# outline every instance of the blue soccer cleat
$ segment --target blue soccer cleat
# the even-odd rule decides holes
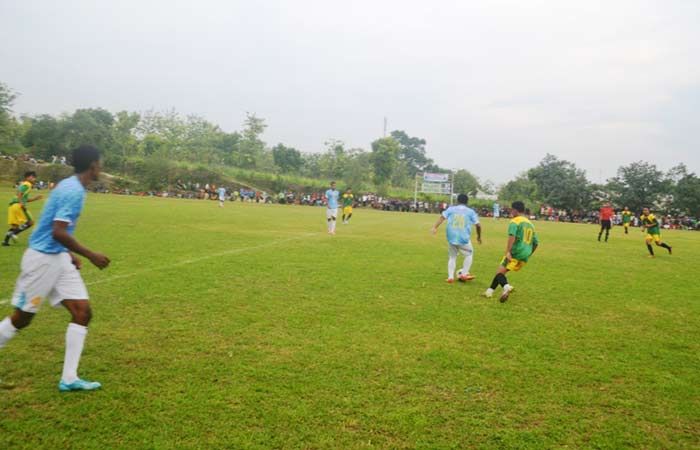
[[[97,382],[93,382],[80,379],[78,379],[71,383],[67,383],[61,380],[58,386],[59,391],[63,392],[74,391],[88,391],[95,390],[101,388],[101,383]]]

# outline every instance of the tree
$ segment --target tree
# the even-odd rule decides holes
[[[67,155],[68,151],[67,145],[64,138],[64,118],[57,119],[47,114],[36,117],[26,117],[22,120],[30,124],[22,139],[22,143],[25,147],[30,148],[33,155],[41,159],[48,159],[54,155]]]
[[[616,176],[608,182],[607,190],[612,193],[613,198],[618,205],[629,207],[632,211],[638,211],[645,207],[651,207],[658,202],[662,193],[667,190],[668,186],[664,179],[664,174],[655,165],[645,162],[639,161],[619,168]]]
[[[454,173],[453,178],[453,188],[455,193],[464,193],[473,196],[479,191],[481,187],[478,178],[468,171],[464,169],[461,169]]]
[[[590,200],[590,194],[589,183],[583,170],[579,169],[571,162],[559,159],[548,153],[538,166],[529,170],[527,174],[528,178],[536,184],[538,193],[543,201],[555,208],[572,209],[576,210],[584,208]]]
[[[267,126],[263,118],[259,118],[253,113],[246,113],[246,118],[244,122],[244,127],[242,133],[242,138],[239,143],[238,147],[238,151],[235,157],[234,165],[244,168],[254,168],[261,158],[265,148],[265,144],[260,137],[264,132]]]
[[[0,82],[0,144],[7,143],[15,140],[15,135],[14,130],[17,126],[17,122],[12,115],[12,107],[17,96],[17,94],[13,91],[4,83]]]
[[[431,159],[427,157],[425,148],[426,144],[425,139],[414,137],[409,137],[406,132],[399,130],[391,131],[391,137],[395,139],[399,145],[399,150],[397,156],[398,160],[401,161],[406,169],[407,176],[412,179],[420,172],[425,171],[427,166],[433,163]]]
[[[673,208],[682,213],[690,215],[694,217],[700,217],[700,179],[693,173],[688,173],[685,165],[680,165],[671,170],[669,178],[675,182],[671,189],[673,200],[672,202]]]
[[[294,148],[290,147],[286,147],[281,143],[272,148],[272,153],[275,165],[279,168],[282,173],[288,173],[297,172],[301,169],[303,162],[302,156],[300,152]]]
[[[372,163],[374,175],[374,180],[376,184],[381,190],[386,191],[397,163],[397,156],[400,150],[398,142],[392,137],[386,137],[375,140],[372,144],[372,151],[370,157],[370,162]]]
[[[498,198],[507,202],[520,201],[526,201],[535,202],[539,200],[539,196],[537,184],[529,178],[527,173],[523,173],[518,176],[501,187],[498,193]]]

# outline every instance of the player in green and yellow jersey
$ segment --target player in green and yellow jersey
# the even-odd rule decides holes
[[[501,303],[506,302],[510,294],[514,288],[509,284],[505,274],[510,271],[519,271],[527,262],[529,258],[535,251],[539,244],[538,238],[535,232],[534,226],[524,214],[525,210],[524,202],[517,201],[512,203],[513,216],[508,228],[508,241],[505,255],[490,286],[484,294],[488,298],[492,297],[494,291],[499,285],[503,287],[502,294],[500,298]]]
[[[651,257],[654,257],[654,252],[651,245],[652,241],[658,246],[668,249],[669,254],[672,254],[672,247],[663,242],[661,239],[660,225],[654,214],[650,212],[649,208],[644,208],[643,213],[640,218],[642,226],[642,231],[646,233],[645,241]]]
[[[351,188],[348,188],[342,196],[342,200],[343,212],[342,218],[343,224],[348,224],[350,219],[352,216],[353,212],[354,196]]]
[[[626,207],[625,206],[621,214],[622,218],[622,222],[624,229],[625,234],[628,234],[630,224],[633,217],[634,216],[632,212]]]
[[[24,180],[18,186],[16,195],[11,201],[8,208],[8,224],[10,227],[2,244],[4,246],[9,246],[10,239],[17,241],[17,235],[31,227],[34,224],[32,215],[27,208],[27,203],[42,199],[41,195],[30,198],[30,193],[36,180],[36,173],[32,171],[25,172]]]

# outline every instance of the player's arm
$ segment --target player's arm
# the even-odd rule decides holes
[[[539,245],[539,241],[536,234],[534,234],[533,238],[532,249],[532,253],[530,254],[534,254]]]
[[[505,257],[509,260],[513,259],[512,256],[511,251],[516,239],[515,235],[509,235],[508,242],[507,240],[507,245]]]
[[[104,269],[109,265],[110,261],[108,257],[102,254],[90,250],[78,242],[68,231],[68,222],[58,220],[53,222],[52,231],[53,238],[72,252],[84,256],[100,269]],[[78,268],[80,263],[75,262],[76,258],[71,252],[71,257]]]
[[[436,234],[439,227],[446,219],[445,218],[443,215],[440,215],[438,219],[434,225],[433,224],[432,230],[431,230],[433,234]]]

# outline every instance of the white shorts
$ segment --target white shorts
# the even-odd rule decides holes
[[[327,208],[327,213],[326,215],[327,219],[333,218],[337,217],[337,208]]]
[[[468,256],[473,254],[473,246],[471,242],[469,244],[463,245],[457,245],[448,243],[448,253],[450,257],[456,257],[460,253],[464,256]]]
[[[45,254],[32,249],[26,249],[21,262],[21,273],[17,281],[11,304],[17,308],[29,313],[36,313],[44,299],[48,299],[52,306],[57,307],[64,300],[88,300],[88,295],[86,287],[79,272],[72,263],[70,255],[66,252],[55,254]]]

